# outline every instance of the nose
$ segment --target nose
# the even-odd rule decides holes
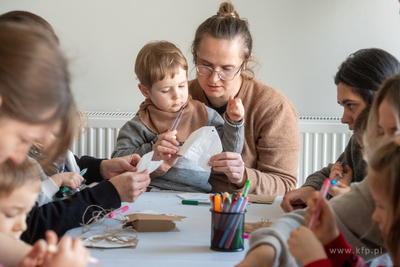
[[[27,155],[28,151],[28,150],[30,146],[25,146],[23,147],[18,148],[10,155],[9,159],[15,164],[21,164],[25,159]]]
[[[220,80],[220,78],[218,72],[214,71],[209,77],[209,79],[211,83],[215,83]]]
[[[180,94],[179,90],[175,89],[173,93],[173,98],[174,100],[179,99],[180,95]]]
[[[377,212],[375,208],[373,215],[372,213],[372,220],[379,223],[379,217]]]
[[[26,216],[18,216],[18,218],[15,222],[14,226],[13,227],[13,231],[16,232],[21,232],[21,233],[25,231],[27,228],[26,220]]]
[[[348,124],[350,129],[351,131],[352,129],[352,120],[350,115],[349,117],[346,111],[344,111],[341,119],[341,123],[346,124]]]

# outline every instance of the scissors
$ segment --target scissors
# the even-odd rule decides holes
[[[177,127],[183,114],[184,110],[184,109],[183,107],[179,114],[174,123],[171,129],[171,131],[174,131]]]

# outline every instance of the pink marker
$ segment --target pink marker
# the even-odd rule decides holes
[[[319,216],[321,211],[320,202],[321,198],[326,198],[327,193],[331,183],[329,178],[326,178],[323,184],[320,195],[320,198],[318,198],[317,203],[317,209],[314,214],[313,214],[309,223],[309,227],[312,231],[315,227],[315,225]]]
[[[129,206],[125,206],[121,208],[114,211],[109,214],[110,219],[111,218],[115,217],[116,214],[119,214],[124,212],[128,210],[129,208]]]

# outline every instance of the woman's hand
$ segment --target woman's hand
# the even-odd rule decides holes
[[[179,143],[176,139],[177,130],[172,131],[168,130],[168,131],[164,133],[159,135],[159,138],[157,142],[152,146],[152,151],[153,149],[154,153],[152,160],[154,161],[165,160],[171,160],[167,163],[171,166],[175,164],[177,160],[177,157],[172,157],[179,151],[178,147]]]
[[[228,178],[230,182],[236,184],[239,188],[243,187],[248,177],[245,174],[245,168],[244,163],[240,154],[233,152],[224,152],[219,154],[215,155],[210,158],[209,165],[213,167],[213,170],[219,172],[223,172]]]
[[[313,192],[317,191],[316,190],[315,188],[310,186],[305,186],[307,187],[302,187],[298,189],[292,190],[285,194],[281,203],[281,207],[285,213],[290,212],[294,210],[302,208],[307,202],[308,198],[310,198]]]
[[[79,188],[80,188],[81,184],[84,179],[79,173],[75,172],[62,172],[64,173],[59,173],[51,176],[51,179],[56,183],[58,187],[64,187],[66,186],[73,190]]]
[[[100,165],[100,174],[102,175],[103,179],[109,179],[116,176],[126,172],[136,172],[137,169],[136,166],[142,158],[137,154],[132,154],[122,157],[120,157],[107,160],[103,160]]]
[[[230,120],[237,122],[241,120],[244,116],[244,107],[240,98],[235,98],[232,96],[230,96],[228,102],[226,110],[226,112]]]
[[[321,243],[316,237],[311,230],[303,226],[301,226],[294,230],[290,233],[290,237],[287,242],[289,247],[290,252],[296,260],[300,261],[304,265],[306,265],[313,262],[318,260],[327,258],[324,248]]]
[[[238,264],[234,266],[236,267],[271,267],[273,264],[275,256],[275,250],[272,246],[265,244],[266,245],[261,245],[255,248],[246,255],[246,257]]]
[[[141,172],[126,172],[114,177],[109,180],[114,186],[118,192],[122,202],[133,202],[144,192],[146,192],[147,187],[150,182],[150,178],[147,169]]]
[[[336,220],[333,209],[326,198],[321,198],[319,191],[313,193],[311,197],[307,203],[308,209],[306,210],[305,219],[306,225],[308,225],[313,215],[318,209],[317,203],[319,198],[319,206],[321,210],[319,218],[317,218],[317,222],[313,231],[315,235],[320,241],[324,245],[326,245],[332,241],[339,236],[339,231],[336,222]]]

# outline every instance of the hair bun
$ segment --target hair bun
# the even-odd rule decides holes
[[[233,5],[230,1],[226,1],[228,2],[222,2],[217,13],[218,16],[229,16],[235,18],[240,19],[240,18]]]

